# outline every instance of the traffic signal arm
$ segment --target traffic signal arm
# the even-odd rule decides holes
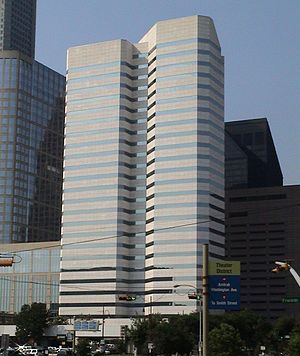
[[[276,266],[276,267],[272,269],[273,274],[274,273],[278,273],[283,271],[287,271],[290,270],[291,266],[288,263],[284,262],[275,262]]]
[[[297,272],[296,272],[291,266],[289,270],[292,275],[297,283],[300,288],[300,278]]]
[[[274,268],[272,270],[273,273],[278,273],[284,271],[289,271],[295,280],[299,287],[300,287],[300,277],[294,268],[293,268],[286,262],[280,262],[276,261],[275,264],[278,265]]]

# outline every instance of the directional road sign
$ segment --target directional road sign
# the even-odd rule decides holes
[[[282,299],[282,303],[300,303],[300,297],[285,297],[283,298]]]
[[[240,276],[209,276],[209,308],[212,309],[235,310],[240,310]]]

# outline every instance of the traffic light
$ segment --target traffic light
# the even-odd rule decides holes
[[[136,296],[128,295],[122,295],[124,296],[119,296],[118,299],[121,300],[128,301],[132,301],[136,300]]]
[[[192,299],[201,300],[201,295],[194,292],[193,293],[189,293],[188,296],[189,299]]]
[[[128,295],[127,297],[127,301],[133,301],[137,299],[135,298],[137,297]]]
[[[0,267],[8,267],[12,266],[12,265],[14,262],[14,258],[12,257],[6,258],[0,257]]]

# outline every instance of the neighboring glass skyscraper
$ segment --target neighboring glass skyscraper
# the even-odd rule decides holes
[[[52,314],[58,313],[58,300],[60,261],[60,241],[50,242],[18,244],[0,245],[1,251],[13,251],[17,256],[16,261],[21,261],[20,263],[16,263],[11,267],[0,267],[0,308],[1,312],[12,313],[18,313],[24,304],[30,304],[36,302],[45,303]],[[25,246],[26,251],[23,251]]]
[[[36,0],[0,0],[0,50],[18,50],[30,57],[34,58],[35,48],[35,35],[36,13]]]
[[[123,39],[71,48],[68,53],[68,71],[65,139],[61,281],[60,294],[60,314],[72,316],[81,314],[102,317],[102,308],[116,318],[153,313],[172,314],[195,311],[196,301],[188,300],[185,293],[174,293],[174,284],[191,285],[201,289],[202,243],[208,243],[211,260],[224,257],[224,181],[223,58],[213,22],[209,17],[192,16],[159,22],[135,45]],[[127,294],[137,296],[134,302],[120,301],[118,297]]]
[[[64,112],[64,99],[65,77],[34,60],[34,49],[35,17],[35,1],[28,0],[2,0],[0,10],[1,31],[0,64],[0,211],[0,243],[4,244],[16,242],[30,242],[56,240],[60,240],[61,198]]]

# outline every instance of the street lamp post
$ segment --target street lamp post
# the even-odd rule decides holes
[[[105,336],[105,319],[110,317],[110,315],[109,310],[105,310],[105,306],[103,304],[102,309],[102,328],[101,333],[102,335],[101,339],[104,341],[102,341],[104,344]],[[105,316],[108,315],[107,317]]]
[[[174,288],[183,287],[189,287],[191,288],[196,292],[192,294],[194,295],[189,295],[189,298],[192,299],[197,299],[197,304],[199,315],[199,341],[198,346],[199,356],[202,356],[202,301],[201,290],[198,290],[195,286],[187,284],[177,284],[179,285],[174,285]]]
[[[202,275],[202,296],[200,293],[201,291],[196,288],[195,286],[187,284],[183,284],[175,285],[174,288],[181,286],[185,286],[190,287],[194,289],[196,293],[193,299],[197,299],[199,303],[199,356],[208,356],[208,244],[203,244],[203,257],[202,264],[203,262]],[[202,301],[202,297],[203,295],[203,303]]]

